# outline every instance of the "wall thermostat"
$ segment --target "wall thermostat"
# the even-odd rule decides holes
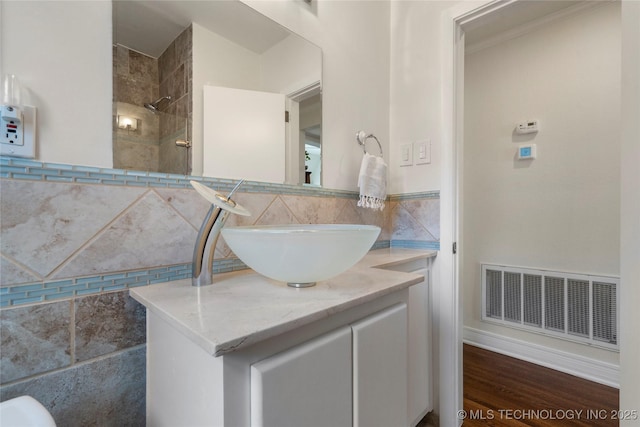
[[[530,121],[529,121],[517,124],[516,129],[516,133],[521,134],[528,134],[538,132],[539,128],[539,124],[538,120],[532,120]]]
[[[527,144],[525,145],[520,145],[518,149],[518,159],[521,160],[535,159],[537,154],[537,151],[536,144]]]

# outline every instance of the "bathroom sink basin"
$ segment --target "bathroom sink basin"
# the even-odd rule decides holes
[[[313,286],[315,282],[328,279],[341,273],[353,266],[368,252],[380,233],[380,228],[376,226],[341,224],[302,224],[290,225],[227,227],[222,229],[222,235],[230,248],[245,264],[257,272],[272,279],[287,282],[290,286],[299,287]]]

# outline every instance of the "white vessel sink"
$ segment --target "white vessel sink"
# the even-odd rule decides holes
[[[300,287],[314,286],[315,282],[328,279],[341,273],[353,266],[368,252],[380,233],[380,228],[376,226],[341,224],[301,224],[295,225],[228,227],[222,229],[222,235],[230,248],[245,264],[260,274],[276,280],[288,282],[289,286]]]

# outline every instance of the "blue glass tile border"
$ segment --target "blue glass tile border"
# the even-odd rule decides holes
[[[395,194],[388,197],[390,202],[395,202],[408,200],[423,199],[440,199],[440,191],[428,191],[426,192],[422,192],[402,194]]]
[[[390,246],[390,241],[388,240],[378,240],[380,241],[376,241],[372,246],[370,250],[382,249],[389,248]]]
[[[108,292],[159,283],[192,278],[191,263],[186,263],[149,269],[110,273],[101,275],[81,277],[69,279],[22,284],[0,288],[0,307],[4,308],[22,305]],[[214,260],[214,273],[228,272],[246,269],[246,265],[236,258]]]
[[[74,165],[50,163],[5,156],[0,156],[0,177],[8,179],[89,184],[118,185],[124,186],[174,188],[186,188],[191,189],[190,180],[199,181],[221,192],[230,192],[237,183],[237,180],[161,173],[103,168]],[[353,191],[325,189],[320,187],[302,186],[251,181],[246,181],[242,187],[242,192],[253,193],[272,193],[292,195],[349,198],[358,198],[358,193]]]
[[[75,165],[51,163],[5,156],[0,156],[0,178],[39,181],[90,184],[117,185],[125,186],[173,188],[191,188],[189,181],[193,180],[201,182],[210,186],[221,192],[228,192],[235,186],[237,180],[161,173],[103,168]],[[353,191],[329,189],[317,187],[247,181],[242,186],[242,192],[255,193],[270,193],[307,196],[353,198],[359,198],[358,192]],[[397,201],[430,198],[439,198],[439,191],[392,195],[388,196],[389,201]]]
[[[191,264],[184,264],[150,270],[146,270],[112,273],[102,275],[61,280],[47,281],[3,287],[0,296],[0,307],[4,308],[23,305],[101,293],[132,287],[147,285],[162,275],[164,281],[178,280],[191,277]]]
[[[107,274],[33,283],[28,283],[0,288],[0,308],[7,308],[103,293],[143,286],[191,278],[191,263],[186,263],[149,269],[120,272],[113,272]],[[381,240],[374,243],[371,250],[387,248],[405,248],[439,250],[439,242],[431,241],[389,240]],[[248,268],[243,262],[236,258],[214,260],[214,273],[222,273],[242,270]]]
[[[428,250],[440,250],[440,241],[408,240],[391,240],[390,247],[395,248],[419,249]]]

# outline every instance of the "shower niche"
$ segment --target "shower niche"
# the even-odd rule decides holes
[[[191,25],[175,38],[163,52],[156,57],[151,54],[142,53],[120,44],[113,45],[113,156],[114,168],[119,169],[149,171],[187,175],[191,174],[190,145],[192,107],[191,102],[192,83],[191,74],[192,44],[192,30]]]

